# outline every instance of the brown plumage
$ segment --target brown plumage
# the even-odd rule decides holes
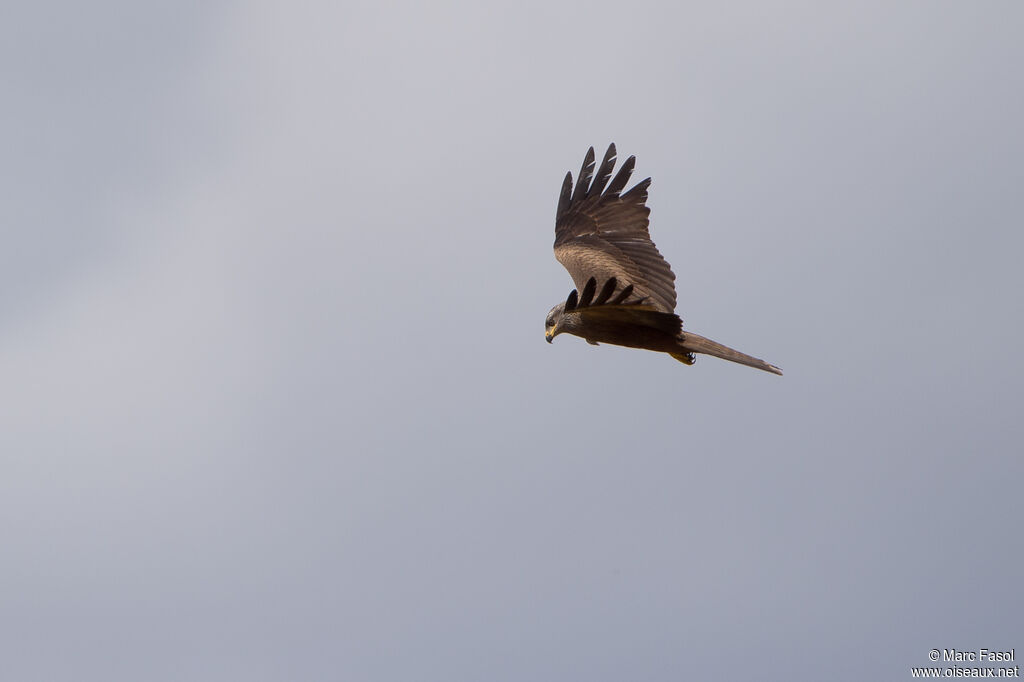
[[[648,227],[650,210],[646,205],[650,177],[623,193],[635,166],[635,157],[629,157],[611,180],[617,151],[612,143],[595,175],[595,149],[589,148],[574,189],[571,172],[566,174],[557,208],[554,249],[556,257],[567,269],[576,286],[565,301],[553,307],[546,320],[546,337],[549,342],[562,332],[579,336],[594,344],[601,342],[668,353],[685,364],[694,364],[694,352],[707,354],[781,375],[781,370],[763,361],[682,329],[682,320],[674,313],[676,302],[675,275],[650,238]]]

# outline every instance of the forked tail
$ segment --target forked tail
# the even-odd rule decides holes
[[[706,354],[780,375],[782,375],[782,370],[762,360],[740,352],[694,333],[683,331],[680,349],[690,352]],[[674,352],[673,357],[678,356]],[[677,358],[684,362],[681,358]]]

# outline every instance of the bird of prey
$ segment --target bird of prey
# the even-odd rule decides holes
[[[650,238],[648,227],[650,210],[646,205],[650,177],[624,192],[635,165],[635,157],[629,156],[612,180],[616,157],[616,146],[611,143],[595,175],[595,154],[592,146],[586,154],[575,189],[571,172],[566,175],[557,207],[554,248],[555,256],[568,271],[576,286],[565,301],[554,306],[546,316],[545,333],[548,342],[561,333],[577,335],[596,345],[600,342],[667,353],[687,366],[695,363],[694,353],[702,353],[781,375],[780,369],[764,361],[682,329],[682,320],[674,313],[676,302],[675,275]]]

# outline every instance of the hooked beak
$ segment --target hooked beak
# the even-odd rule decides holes
[[[554,335],[550,332],[546,332],[545,335],[546,340],[549,344],[552,343],[553,337]]]

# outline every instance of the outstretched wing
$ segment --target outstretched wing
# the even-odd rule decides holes
[[[616,158],[616,146],[611,143],[595,176],[595,153],[591,146],[585,157],[578,181],[574,189],[571,172],[567,174],[562,187],[556,217],[554,250],[556,257],[568,271],[578,289],[582,290],[591,277],[603,283],[614,277],[622,286],[632,285],[634,293],[647,304],[663,312],[672,313],[676,306],[675,277],[670,267],[651,240],[648,229],[650,209],[646,205],[649,177],[622,194],[631,176],[636,157],[628,157],[609,184]]]

